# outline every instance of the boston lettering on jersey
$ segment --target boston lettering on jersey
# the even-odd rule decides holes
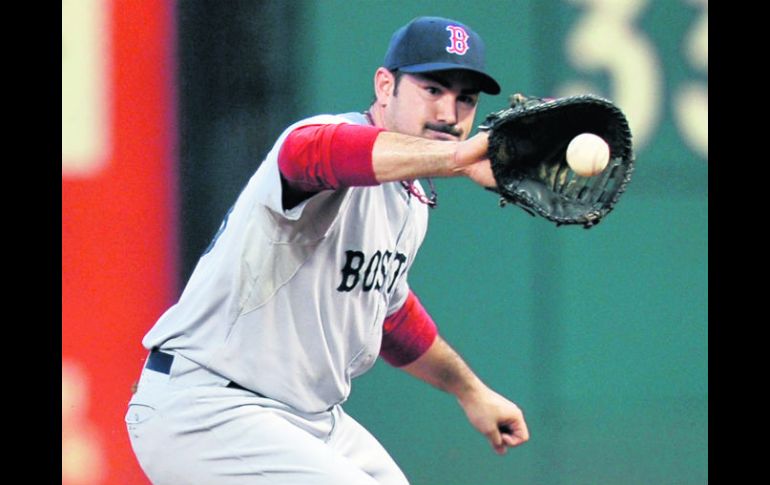
[[[362,290],[367,292],[373,289],[379,291],[387,284],[386,292],[391,293],[402,269],[407,260],[407,256],[399,252],[393,253],[387,250],[377,250],[368,257],[364,252],[356,250],[345,250],[346,260],[341,272],[341,280],[337,290],[341,292],[351,292],[360,282]],[[392,277],[388,283],[388,279],[391,275],[392,270]]]

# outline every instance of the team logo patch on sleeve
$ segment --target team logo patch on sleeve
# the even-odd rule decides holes
[[[463,27],[452,25],[450,25],[445,28],[450,32],[450,45],[446,47],[446,51],[453,54],[463,55],[468,51],[469,47],[468,40],[469,36]]]

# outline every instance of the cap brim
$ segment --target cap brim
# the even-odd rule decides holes
[[[479,81],[480,91],[493,95],[498,95],[501,91],[499,84],[489,75],[481,71],[466,66],[449,63],[428,63],[416,65],[400,67],[397,69],[403,72],[410,73],[422,73],[435,71],[454,70],[462,70],[474,73]]]

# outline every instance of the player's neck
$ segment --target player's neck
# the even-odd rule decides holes
[[[376,103],[369,107],[364,113],[364,114],[371,125],[379,127],[385,127],[382,110]]]

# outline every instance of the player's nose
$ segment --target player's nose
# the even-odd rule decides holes
[[[448,93],[443,96],[437,101],[436,116],[438,122],[444,123],[449,125],[453,125],[457,123],[457,102],[454,96]]]

